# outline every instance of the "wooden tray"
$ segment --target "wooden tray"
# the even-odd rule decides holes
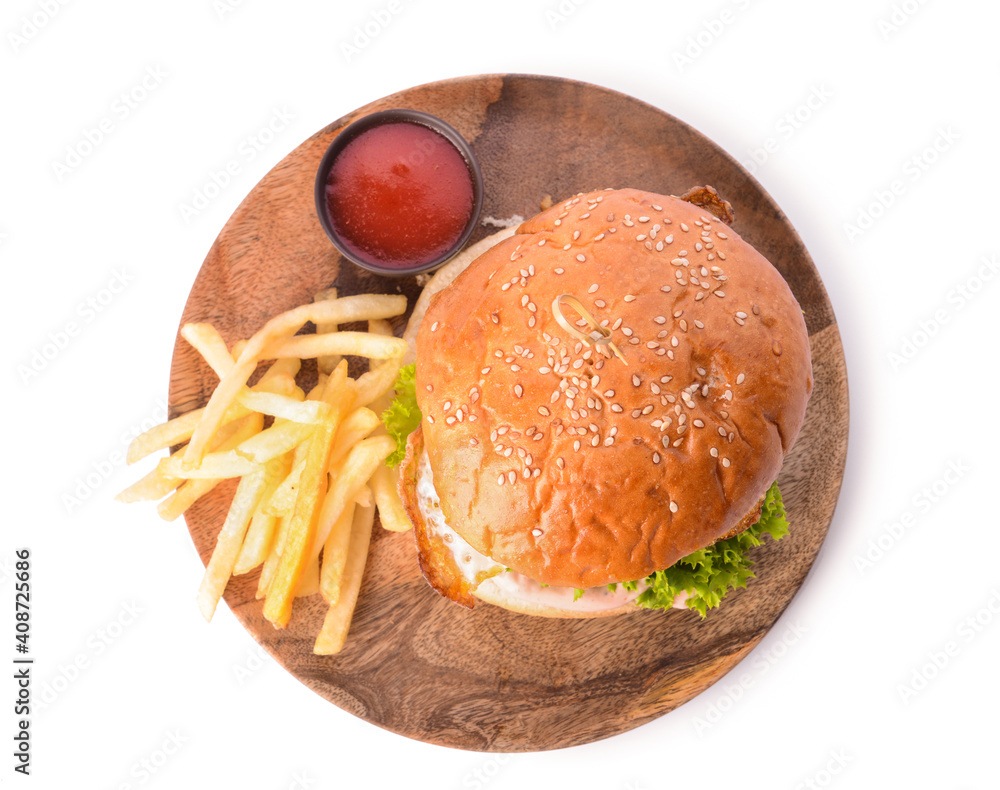
[[[678,119],[623,94],[567,80],[525,75],[486,75],[426,84],[378,101],[330,125],[292,151],[250,193],[224,227],[208,255],[192,290],[181,321],[212,321],[229,341],[249,336],[274,314],[311,300],[316,291],[334,284],[342,293],[403,291],[413,300],[419,289],[414,280],[381,280],[341,260],[320,229],[313,205],[313,180],[321,155],[340,129],[353,118],[384,108],[405,107],[431,112],[452,124],[470,141],[482,165],[486,187],[483,217],[532,216],[546,194],[556,200],[596,188],[630,186],[676,195],[694,185],[712,184],[735,206],[737,231],[781,270],[804,309],[812,344],[815,386],[802,433],[779,478],[793,529],[789,537],[754,550],[756,578],[703,621],[690,611],[642,612],[610,619],[562,621],[528,617],[485,605],[467,612],[439,596],[421,578],[411,535],[376,530],[360,599],[346,648],[336,657],[314,656],[311,649],[325,610],[318,596],[297,600],[290,627],[279,632],[264,620],[254,595],[257,573],[231,581],[224,598],[248,630],[287,670],[319,694],[359,717],[405,736],[445,746],[488,751],[533,751],[577,745],[621,733],[666,713],[708,688],[747,655],[769,630],[803,582],[827,532],[840,489],[847,445],[848,401],[845,362],[833,311],[811,257],[777,205],[729,155]],[[169,401],[173,415],[204,404],[217,381],[183,340],[178,339],[172,362]],[[234,489],[223,485],[188,512],[191,537],[206,563]],[[482,226],[473,241],[495,230]]]

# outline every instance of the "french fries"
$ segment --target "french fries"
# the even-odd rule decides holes
[[[339,298],[334,288],[317,294],[314,302],[275,316],[251,337],[228,346],[216,328],[204,322],[185,325],[180,332],[220,379],[206,405],[153,428],[133,440],[126,457],[130,465],[164,449],[175,448],[155,468],[118,495],[120,502],[157,501],[160,517],[172,521],[226,478],[240,478],[196,597],[205,620],[211,619],[231,577],[259,570],[256,598],[263,599],[263,615],[277,628],[288,626],[296,598],[320,594],[329,608],[314,648],[316,654],[335,654],[343,646],[363,577],[376,508],[386,529],[402,531],[411,527],[395,491],[394,474],[383,462],[396,446],[381,425],[379,415],[389,400],[407,345],[394,337],[388,319],[406,311],[406,297],[393,295],[364,295]],[[316,358],[319,381],[306,392],[296,381],[304,359]],[[352,380],[345,357],[367,357],[370,370]],[[369,332],[339,331],[343,324],[367,321]],[[271,361],[256,385],[247,385],[256,370]],[[316,334],[297,334],[308,323],[316,324]]]

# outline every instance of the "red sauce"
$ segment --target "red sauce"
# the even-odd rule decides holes
[[[362,261],[392,268],[409,268],[432,262],[452,249],[462,235],[473,209],[474,200],[473,183],[467,163],[455,146],[438,132],[416,123],[391,122],[366,130],[345,146],[332,165],[327,182],[327,208],[334,227],[347,248]]]

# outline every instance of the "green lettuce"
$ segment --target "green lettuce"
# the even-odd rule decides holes
[[[389,466],[395,467],[404,460],[408,436],[420,425],[422,416],[416,401],[415,388],[415,364],[401,367],[395,383],[396,398],[380,417],[390,436],[394,437],[398,448],[385,460]]]
[[[730,590],[745,587],[748,580],[755,577],[749,566],[753,564],[747,555],[750,549],[761,544],[765,534],[776,540],[788,534],[788,524],[780,492],[776,482],[767,491],[759,520],[744,532],[692,553],[665,570],[656,572],[646,578],[647,588],[637,597],[636,604],[646,608],[671,608],[676,595],[687,592],[686,606],[705,617],[708,609],[716,607]],[[628,589],[636,589],[637,581],[623,584]]]

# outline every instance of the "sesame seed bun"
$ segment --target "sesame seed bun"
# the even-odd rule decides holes
[[[748,524],[800,430],[812,384],[808,336],[799,306],[777,270],[708,209],[679,198],[626,189],[575,196],[523,223],[514,234],[489,249],[431,299],[416,336],[416,395],[423,415],[421,434],[447,524],[480,553],[542,584],[582,589],[645,577]],[[574,296],[622,354],[581,340],[595,330],[564,295]]]

